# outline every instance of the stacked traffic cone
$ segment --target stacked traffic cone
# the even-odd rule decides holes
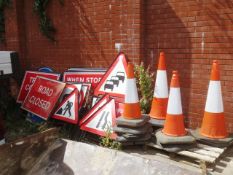
[[[116,140],[120,142],[122,142],[122,144],[144,144],[151,136],[152,130],[151,126],[148,122],[150,118],[149,116],[141,114],[141,110],[138,95],[136,84],[136,80],[134,76],[134,67],[132,63],[128,63],[127,71],[126,88],[124,107],[123,113],[121,117],[117,118],[116,123],[117,126],[114,129],[118,136]]]
[[[181,96],[180,91],[179,77],[177,71],[173,71],[173,73],[171,81],[169,97],[168,102],[166,118],[165,122],[164,127],[163,129],[156,132],[157,144],[158,144],[169,151],[177,151],[186,148],[194,143],[195,143],[195,139],[191,136],[189,135],[185,129],[184,122],[184,118],[182,110]]]
[[[159,59],[158,68],[156,76],[153,99],[151,109],[150,114],[149,114],[151,118],[150,123],[154,126],[162,126],[164,121],[166,117],[167,106],[168,100],[168,91],[167,78],[167,74],[165,60],[165,56],[164,52],[161,52],[160,55]]]
[[[214,59],[212,66],[211,74],[210,79],[207,97],[205,108],[204,117],[202,123],[201,129],[196,132],[197,133],[193,132],[195,137],[200,140],[212,145],[217,146],[225,146],[232,142],[232,138],[228,137],[228,135],[225,122],[224,113],[223,101],[222,96],[220,78],[220,74],[218,62]]]

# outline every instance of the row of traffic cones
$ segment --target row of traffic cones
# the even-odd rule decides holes
[[[162,133],[167,136],[177,137],[181,137],[187,135],[187,132],[184,126],[184,118],[182,109],[179,80],[179,76],[177,71],[173,71],[170,88],[169,97],[168,94],[167,77],[165,61],[165,56],[163,52],[160,55],[155,85],[154,94],[150,115],[152,121],[156,121],[154,123],[161,121],[165,121]],[[226,144],[232,141],[232,138],[227,138],[228,134],[226,129],[224,116],[222,96],[221,90],[220,77],[218,62],[215,59],[213,62],[210,81],[207,98],[204,116],[202,124],[201,129],[195,132],[192,132],[196,139],[201,140],[206,140],[207,144],[208,142],[222,146],[219,144]]]
[[[168,144],[193,144],[196,140],[186,131],[184,124],[184,118],[182,108],[180,89],[179,78],[178,71],[173,71],[170,87],[170,93],[168,93],[167,76],[165,60],[165,55],[162,51],[160,55],[155,85],[154,94],[150,115],[151,119],[148,123],[149,118],[146,116],[141,114],[141,112],[136,85],[136,81],[134,77],[134,69],[131,63],[128,64],[127,77],[125,102],[123,115],[117,119],[117,126],[113,129],[118,135],[117,140],[121,142],[141,141],[145,141],[149,139],[148,135],[151,133],[151,120],[160,121],[165,121],[163,129],[156,133],[157,140],[159,140],[161,144],[166,144],[168,139]],[[222,139],[224,143],[227,143],[233,139],[226,139],[228,135],[226,129],[223,111],[223,105],[221,91],[220,79],[218,62],[214,60],[211,73],[211,79],[208,92],[205,112],[200,132],[193,132],[196,139],[202,140],[203,138],[211,141],[215,139],[221,143]]]

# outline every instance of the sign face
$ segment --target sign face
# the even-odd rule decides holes
[[[17,100],[18,103],[22,103],[25,99],[33,84],[34,83],[37,76],[48,78],[48,79],[59,80],[60,76],[60,74],[48,73],[32,71],[26,71],[20,90]]]
[[[116,117],[119,117],[123,115],[124,105],[124,103],[118,102],[116,102]]]
[[[79,90],[79,97],[78,104],[79,102],[79,107],[80,109],[85,101],[86,97],[90,90],[90,84],[84,83],[83,84],[79,83],[77,84],[71,84],[74,86]]]
[[[126,58],[124,54],[120,54],[115,60],[103,77],[100,82],[97,86],[94,91],[94,95],[97,96],[101,94],[109,93],[110,95],[124,98],[125,94],[126,78],[127,62]]]
[[[115,126],[116,120],[115,104],[115,100],[113,99],[112,99],[104,105],[95,113],[91,116],[89,120],[88,120],[82,124],[80,129],[102,136],[106,136],[106,133],[109,132],[111,133],[111,138],[114,139],[116,138],[116,134],[113,131],[113,126]]]
[[[68,96],[76,89],[77,89],[77,87],[73,85],[67,84],[66,85],[59,99],[59,103],[62,103],[60,102],[64,101],[64,99]]]
[[[91,83],[92,87],[95,88],[100,81],[103,76],[105,72],[64,72],[63,79],[64,82],[77,83]]]
[[[97,103],[100,98],[101,97],[93,96],[92,100],[92,104],[91,107],[92,107]]]
[[[65,83],[49,79],[42,77],[37,77],[22,105],[22,108],[27,111],[39,116],[40,117],[46,120],[50,115],[56,104],[65,86]]]
[[[80,122],[80,126],[81,125],[86,121],[100,108],[109,101],[109,95],[104,95],[91,109]]]
[[[72,93],[61,102],[63,103],[60,104],[52,117],[53,118],[65,121],[70,123],[77,124],[78,122],[78,90],[76,89],[74,89]]]

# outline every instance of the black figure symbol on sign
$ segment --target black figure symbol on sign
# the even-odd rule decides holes
[[[73,107],[73,102],[67,101],[67,103],[64,109],[64,111],[63,115],[65,115],[68,110],[69,116],[70,118],[71,114],[71,110],[70,112],[72,105]]]
[[[107,118],[109,114],[109,112],[104,111],[101,116],[99,121],[98,122],[96,126],[96,128],[100,128],[100,126],[103,120],[105,122],[103,123],[101,128],[102,128],[103,131],[106,127],[107,123]]]

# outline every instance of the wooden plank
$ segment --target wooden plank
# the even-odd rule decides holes
[[[212,151],[196,148],[192,148],[194,149],[189,149],[186,151],[194,152],[200,154],[209,156],[214,158],[218,158],[220,155],[220,153],[217,153]]]
[[[226,148],[227,147],[223,148],[219,148],[206,145],[202,144],[197,144],[198,149],[199,148],[202,148],[206,150],[212,151],[217,153],[221,153],[220,154],[224,152]]]
[[[54,128],[51,128],[51,129],[22,138],[10,143],[6,143],[6,144],[0,146],[0,167],[1,171],[0,174],[3,175],[27,174],[29,174],[27,172],[33,167],[38,160],[41,155],[53,144],[58,136],[58,129]]]
[[[197,153],[188,151],[181,151],[176,153],[179,155],[182,155],[192,158],[201,160],[212,163],[215,162],[216,158],[214,157],[212,157],[210,156]],[[165,150],[159,146],[152,143],[148,143],[147,145],[158,149]]]
[[[197,153],[186,151],[181,151],[179,152],[178,153],[178,154],[187,156],[193,158],[202,160],[207,162],[214,163],[216,159],[217,158],[209,157],[211,156],[202,155]]]

